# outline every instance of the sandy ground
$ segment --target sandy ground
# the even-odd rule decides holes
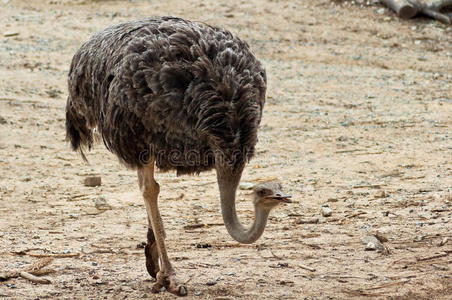
[[[259,137],[258,154],[245,170],[243,182],[277,179],[294,198],[294,203],[282,206],[273,212],[264,236],[253,245],[240,245],[231,239],[222,225],[215,174],[211,172],[189,177],[177,177],[172,173],[159,173],[162,212],[167,231],[167,246],[175,267],[189,287],[188,299],[294,299],[407,298],[452,299],[452,143],[451,139],[452,117],[452,27],[428,19],[400,20],[381,6],[356,6],[323,0],[293,1],[228,0],[210,1],[179,0],[157,1],[27,1],[9,0],[0,5],[0,272],[25,270],[47,258],[50,284],[37,284],[20,277],[0,282],[0,298],[23,299],[54,298],[62,299],[89,298],[103,299],[144,298],[171,299],[172,294],[151,294],[152,281],[145,269],[143,251],[140,247],[146,233],[145,209],[137,185],[136,173],[121,166],[115,157],[99,145],[88,154],[89,166],[65,143],[64,110],[67,95],[66,78],[72,54],[92,34],[108,25],[151,15],[172,15],[224,26],[248,41],[266,67],[269,79],[268,97]],[[249,190],[239,190],[240,218],[249,223],[253,218]],[[381,251],[366,251],[361,238],[378,232],[386,247]],[[82,180],[92,174],[103,176],[100,187],[85,187]],[[107,209],[96,209],[99,197],[107,202]],[[320,213],[327,205],[333,212],[326,218]]]

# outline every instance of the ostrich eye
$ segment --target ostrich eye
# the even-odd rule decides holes
[[[263,189],[257,191],[258,196],[265,196],[266,195],[266,191]]]

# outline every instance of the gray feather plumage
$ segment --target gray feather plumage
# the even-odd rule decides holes
[[[204,24],[171,17],[152,18],[115,25],[96,34],[77,51],[72,61],[69,74],[69,94],[66,110],[66,122],[67,136],[74,150],[81,150],[93,144],[92,130],[97,127],[108,149],[117,155],[124,164],[133,168],[142,166],[150,156],[155,156],[157,167],[165,170],[176,169],[179,174],[198,172],[211,169],[219,158],[213,152],[221,152],[226,161],[234,163],[244,162],[252,156],[257,139],[257,132],[265,100],[266,84],[265,71],[246,43],[225,30]]]

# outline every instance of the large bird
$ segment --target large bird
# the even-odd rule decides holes
[[[222,214],[226,228],[234,239],[242,243],[252,243],[260,237],[265,227],[270,210],[281,202],[289,202],[288,196],[281,192],[281,186],[275,183],[266,183],[257,186],[254,191],[255,221],[249,228],[243,227],[236,214],[235,203],[236,191],[245,165],[253,155],[266,94],[266,73],[261,63],[256,59],[247,43],[223,29],[174,17],[160,17],[128,22],[110,27],[92,36],[74,55],[70,68],[68,81],[69,93],[66,109],[66,125],[67,137],[74,150],[79,150],[84,158],[83,150],[93,145],[93,130],[97,127],[107,148],[119,157],[123,164],[138,171],[138,179],[145,203],[148,216],[148,242],[145,248],[147,271],[157,280],[152,289],[157,292],[163,287],[174,294],[187,295],[187,288],[178,280],[168,257],[164,241],[165,235],[158,207],[159,184],[154,180],[154,165],[163,171],[176,170],[178,174],[189,174],[215,169],[220,193]]]

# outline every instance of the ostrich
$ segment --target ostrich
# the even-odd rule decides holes
[[[220,194],[222,217],[229,234],[240,243],[252,243],[260,237],[264,230],[270,210],[280,203],[289,202],[289,196],[282,193],[280,185],[272,182],[257,185],[254,190],[255,221],[249,228],[245,228],[238,219],[235,207],[235,194],[245,164],[253,156],[266,93],[266,73],[260,62],[254,56],[247,43],[223,29],[174,17],[161,17],[128,22],[110,27],[92,36],[74,55],[70,68],[68,81],[69,93],[66,109],[66,131],[73,150],[78,150],[86,161],[84,150],[93,144],[93,130],[97,128],[106,146],[126,166],[137,170],[139,186],[142,192],[148,217],[148,240],[145,250],[147,271],[156,281],[152,291],[159,292],[163,286],[170,292],[179,295],[187,295],[187,289],[178,279],[168,257],[164,241],[165,235],[158,207],[159,185],[154,178],[154,166],[163,171],[176,170],[178,175],[197,173],[215,168]]]

